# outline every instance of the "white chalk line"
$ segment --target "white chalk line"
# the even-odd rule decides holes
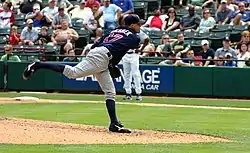
[[[150,103],[135,102],[116,102],[116,104],[123,105],[132,105],[141,106],[156,107],[160,107],[177,108],[193,108],[206,109],[223,110],[237,110],[246,111],[250,111],[250,108],[234,107],[228,107],[222,106],[224,107],[216,106],[209,106],[193,105],[169,104]],[[80,100],[58,100],[44,99],[40,99],[37,101],[15,101],[15,99],[13,99],[9,98],[13,101],[11,103],[104,103],[104,101],[98,101]],[[4,104],[5,102],[2,101],[0,97],[0,104]],[[7,104],[11,102],[6,101]],[[6,98],[4,99],[6,100]]]

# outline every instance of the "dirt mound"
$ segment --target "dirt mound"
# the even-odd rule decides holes
[[[220,138],[196,134],[178,133],[165,132],[146,130],[133,130],[133,133],[129,134],[125,134],[111,133],[105,127],[74,124],[63,123],[46,121],[42,121],[26,119],[2,118],[0,120],[0,143],[23,144],[131,144],[129,143],[137,144],[160,143],[184,143],[207,142],[229,142],[229,140]]]

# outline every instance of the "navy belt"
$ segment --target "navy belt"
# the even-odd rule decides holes
[[[107,52],[108,57],[110,58],[112,55],[110,52]]]
[[[107,52],[107,54],[109,61],[113,58],[112,54],[109,52]]]
[[[127,54],[133,54],[135,52],[127,52]]]

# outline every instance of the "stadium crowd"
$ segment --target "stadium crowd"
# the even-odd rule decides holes
[[[249,29],[250,21],[249,0],[197,0],[187,1],[183,0],[177,1],[173,0],[175,5],[184,7],[167,7],[167,9],[155,9],[152,15],[148,16],[141,28],[143,32],[149,35],[151,41],[144,49],[140,56],[143,57],[164,57],[157,63],[163,65],[216,66],[245,67],[250,66],[250,36]],[[71,62],[79,62],[79,60],[84,60],[84,57],[80,59],[74,56],[79,55],[85,56],[96,39],[109,32],[119,25],[121,17],[127,14],[135,12],[134,3],[132,0],[101,0],[103,1],[91,0],[72,1],[66,0],[26,0],[22,1],[16,0],[7,1],[2,0],[0,7],[0,29],[10,29],[10,34],[5,36],[8,44],[4,47],[6,55],[2,56],[1,60],[8,60],[21,61],[17,55],[10,57],[13,53],[14,46],[60,46],[60,55],[69,56],[59,60]],[[77,41],[82,41],[82,32],[88,41],[80,55],[75,53]]]

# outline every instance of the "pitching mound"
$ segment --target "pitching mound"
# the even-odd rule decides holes
[[[131,144],[129,143],[137,144],[160,143],[184,143],[207,142],[229,142],[229,140],[220,138],[196,134],[178,133],[165,132],[145,130],[134,130],[132,134],[127,134],[111,133],[107,131],[106,127],[92,126],[75,124],[57,123],[59,122],[42,121],[26,119],[22,119],[2,118],[0,121],[0,143],[23,144]]]

